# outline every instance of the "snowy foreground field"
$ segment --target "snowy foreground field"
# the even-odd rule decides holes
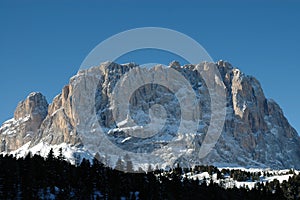
[[[231,176],[227,173],[223,174],[222,172],[223,177],[221,178],[218,177],[217,173],[214,173],[210,175],[208,172],[204,172],[197,174],[193,174],[190,172],[186,174],[187,178],[194,179],[194,180],[198,179],[200,181],[206,181],[208,185],[209,184],[211,180],[215,183],[216,183],[226,188],[231,188],[235,187],[240,188],[242,187],[252,189],[257,183],[261,183],[265,184],[272,181],[277,180],[281,183],[284,181],[288,181],[290,177],[291,177],[296,174],[297,176],[299,173],[299,171],[291,169],[279,170],[264,169],[250,168],[249,169],[240,167],[234,167],[236,168],[229,167],[225,167],[223,168],[218,168],[221,172],[226,170],[231,171],[236,171],[247,172],[251,173],[250,177],[245,177],[246,180],[236,180]],[[258,177],[255,181],[251,176],[251,175],[255,174],[259,176]]]

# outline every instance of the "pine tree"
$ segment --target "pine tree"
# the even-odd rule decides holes
[[[127,153],[124,157],[126,167],[125,171],[126,169],[126,172],[134,172],[133,164],[131,160],[129,155]]]
[[[124,163],[123,162],[121,158],[119,157],[116,163],[115,169],[120,171],[124,171],[125,169]]]
[[[99,153],[97,151],[94,157],[94,162],[100,163],[102,159]]]
[[[54,152],[52,148],[51,148],[47,156],[46,160],[49,161],[53,161],[54,159]]]
[[[148,168],[146,172],[148,173],[153,171],[152,165],[150,164],[149,163]]]
[[[58,160],[61,161],[65,159],[65,158],[62,151],[62,147],[59,148],[59,153]]]

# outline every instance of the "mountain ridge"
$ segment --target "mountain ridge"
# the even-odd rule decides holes
[[[180,66],[179,62],[172,62],[169,67],[179,72],[188,80],[198,97],[202,116],[197,134],[182,135],[180,141],[187,145],[185,152],[178,156],[173,152],[168,152],[163,146],[169,142],[168,138],[176,137],[178,126],[179,112],[175,109],[178,102],[168,95],[170,91],[158,86],[146,86],[136,92],[131,100],[132,108],[132,117],[137,123],[142,125],[147,124],[150,106],[146,100],[150,100],[159,103],[164,103],[170,116],[165,126],[164,133],[159,134],[153,138],[143,140],[133,137],[128,137],[134,129],[128,129],[130,122],[125,120],[123,124],[116,122],[110,109],[112,104],[113,90],[122,76],[133,69],[141,71],[139,65],[131,63],[121,65],[111,62],[107,62],[92,68],[80,71],[70,79],[70,83],[62,88],[62,92],[55,97],[49,105],[42,93],[32,93],[23,101],[18,104],[13,119],[4,122],[0,129],[1,151],[6,152],[15,151],[30,142],[29,149],[42,142],[52,145],[58,145],[64,143],[80,148],[88,145],[80,134],[83,125],[92,129],[96,121],[109,135],[109,140],[122,149],[138,152],[141,148],[146,151],[155,152],[163,158],[167,157],[173,162],[163,165],[167,166],[175,162],[179,162],[186,166],[192,161],[197,163],[197,152],[201,146],[210,122],[210,95],[204,80],[195,73],[195,65]],[[274,100],[267,99],[258,80],[251,76],[246,75],[226,61],[217,61],[216,65],[226,87],[226,117],[222,133],[215,147],[206,157],[199,162],[209,164],[219,165],[223,163],[229,165],[259,167],[284,168],[300,168],[300,139],[295,129],[289,124],[280,107]],[[82,106],[91,103],[95,103],[96,113],[88,112],[79,107],[74,107],[73,101],[81,102]],[[91,85],[95,77],[99,83],[96,87]],[[87,113],[88,117],[82,117],[78,113]],[[209,68],[207,62],[200,65]],[[138,110],[137,105],[142,107],[142,113]],[[115,161],[117,155],[113,155],[111,159]],[[153,70],[162,70],[158,66]],[[88,99],[89,95],[96,98]],[[95,95],[93,88],[97,90]],[[164,101],[160,100],[162,95]]]

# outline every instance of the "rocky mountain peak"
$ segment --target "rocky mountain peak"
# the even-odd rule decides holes
[[[181,67],[180,63],[177,61],[172,61],[169,65],[170,67],[177,68]]]
[[[30,148],[43,142],[52,145],[64,143],[76,146],[83,144],[79,135],[82,131],[93,134],[99,125],[107,134],[110,141],[119,147],[134,152],[143,149],[151,152],[157,149],[157,157],[167,157],[170,161],[176,157],[183,164],[188,164],[187,160],[192,161],[200,161],[197,154],[210,123],[211,115],[210,107],[211,99],[208,89],[204,80],[195,70],[195,65],[190,64],[182,66],[175,61],[168,66],[181,74],[189,83],[199,99],[197,100],[201,109],[200,116],[199,131],[190,135],[179,135],[176,142],[186,144],[186,149],[181,150],[183,157],[170,153],[170,148],[166,148],[170,138],[176,137],[180,119],[180,107],[179,102],[168,88],[157,85],[146,85],[133,92],[129,102],[131,107],[130,116],[126,116],[123,121],[115,121],[112,110],[116,105],[114,99],[114,89],[121,77],[125,77],[122,83],[127,84],[129,89],[136,80],[135,76],[127,77],[127,73],[132,69],[136,75],[146,72],[144,80],[152,80],[151,70],[156,72],[161,77],[167,79],[169,75],[164,69],[158,66],[151,69],[145,69],[133,63],[121,64],[106,62],[101,65],[79,71],[53,100],[49,106],[44,96],[40,93],[32,93],[23,101],[18,104],[13,119],[6,122],[0,127],[1,151],[9,151],[16,150],[21,147],[27,142],[31,141]],[[229,62],[221,60],[215,63],[224,82],[227,101],[226,108],[226,118],[222,133],[214,149],[200,162],[206,164],[255,167],[290,168],[300,168],[300,140],[298,134],[288,122],[278,104],[266,98],[259,82],[254,77],[243,74],[239,69],[232,66]],[[158,105],[163,105],[168,117],[162,129],[158,134],[146,139],[141,138],[129,137],[131,131],[146,125],[151,119],[151,113],[163,115]],[[91,145],[104,146],[103,142],[92,140]],[[208,63],[201,63],[200,67],[205,68],[209,67]],[[172,80],[172,84],[182,85],[180,81]],[[139,125],[134,127],[131,125],[133,121]],[[93,84],[96,79],[97,85]]]
[[[216,65],[220,67],[223,67],[227,69],[232,69],[232,65],[228,62],[223,60],[218,60],[220,61],[216,62]]]
[[[27,116],[31,116],[32,118],[36,118],[40,119],[40,121],[44,119],[46,117],[48,108],[48,103],[45,97],[39,92],[31,92],[24,101],[19,102],[19,103],[14,113],[14,119],[17,120],[24,118]]]
[[[0,129],[0,136],[1,140],[0,149],[2,151],[10,151],[14,150],[31,141],[37,134],[39,130],[42,123],[46,117],[48,112],[48,104],[46,98],[40,92],[34,92],[29,94],[27,98],[23,101],[19,102],[19,103],[14,113],[14,118],[5,122]]]

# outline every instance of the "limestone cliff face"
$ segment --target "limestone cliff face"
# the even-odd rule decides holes
[[[0,127],[1,151],[11,151],[17,149],[31,140],[31,147],[42,141],[52,144],[68,143],[74,145],[84,145],[79,134],[83,130],[87,131],[86,126],[92,132],[95,128],[97,122],[109,136],[111,141],[115,141],[118,146],[129,149],[134,152],[138,151],[142,148],[151,151],[156,148],[162,148],[169,141],[165,138],[173,137],[177,134],[180,118],[179,103],[169,89],[158,85],[146,85],[136,90],[130,99],[131,119],[141,126],[151,122],[149,116],[152,111],[155,115],[155,109],[150,110],[153,105],[159,104],[164,106],[168,119],[158,135],[147,139],[129,138],[128,128],[131,122],[119,123],[115,121],[112,110],[113,104],[113,94],[114,88],[121,77],[133,68],[137,69],[137,74],[142,70],[135,64],[120,65],[115,63],[104,63],[99,66],[85,70],[79,71],[77,75],[70,79],[70,83],[63,88],[61,93],[55,97],[50,105],[40,93],[33,93],[17,106],[13,119],[6,122]],[[255,78],[244,74],[238,69],[233,67],[228,62],[220,61],[215,64],[219,70],[226,88],[227,103],[226,108],[226,118],[222,133],[214,149],[201,162],[206,164],[252,166],[282,168],[294,167],[300,169],[300,140],[297,133],[288,122],[279,106],[272,100],[266,99],[260,84]],[[199,74],[195,73],[195,65],[180,66],[179,62],[173,62],[169,66],[184,76],[189,82],[199,99],[201,121],[199,125],[199,130],[192,136],[185,139],[190,150],[196,152],[200,147],[210,122],[210,96],[205,82]],[[197,154],[190,153],[180,160],[182,161],[193,160],[198,160]],[[96,87],[93,81],[96,77],[99,81]],[[160,74],[167,79],[169,74]],[[91,105],[93,107],[78,106],[74,105]],[[162,70],[157,67],[152,70]],[[157,116],[165,113],[156,113]],[[191,113],[195,111],[191,107]],[[182,84],[178,82],[173,84]]]
[[[210,159],[223,160],[228,163],[238,163],[245,166],[249,165],[254,166],[259,163],[263,163],[266,167],[270,166],[295,167],[299,168],[300,150],[300,142],[299,137],[296,131],[288,122],[279,106],[273,100],[265,98],[264,94],[259,82],[253,77],[244,75],[239,69],[225,67],[225,70],[221,73],[227,89],[227,116],[223,132],[216,146],[215,151],[210,157],[206,158],[208,162]],[[230,64],[223,62],[219,62],[218,66],[224,66]]]
[[[53,102],[49,105],[48,110],[48,114],[42,123],[41,127],[36,136],[31,144],[33,146],[41,141],[51,144],[69,143],[75,145],[79,143],[79,139],[76,136],[76,130],[72,114],[72,99],[71,101],[72,95],[72,88],[67,84],[62,90],[61,94],[57,95],[53,100]]]

